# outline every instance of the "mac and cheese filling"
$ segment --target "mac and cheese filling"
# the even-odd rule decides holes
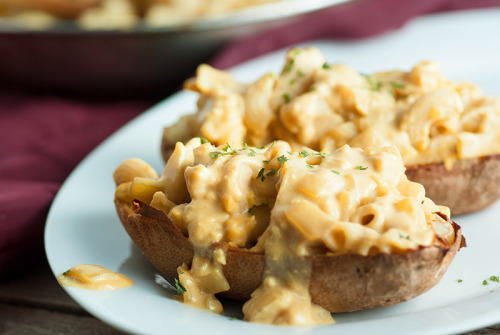
[[[485,96],[479,87],[465,82],[456,83],[444,78],[437,63],[428,61],[419,62],[408,72],[398,70],[364,75],[343,64],[330,65],[316,48],[300,49],[289,50],[281,74],[267,73],[249,85],[238,83],[229,73],[217,70],[207,65],[199,65],[196,77],[187,81],[184,87],[200,93],[197,114],[183,117],[177,124],[165,129],[163,142],[172,144],[198,136],[204,137],[216,145],[238,145],[242,142],[257,146],[279,139],[289,142],[295,151],[304,146],[323,152],[331,153],[346,144],[355,147],[377,147],[393,144],[397,146],[406,165],[444,162],[449,169],[457,159],[465,159],[500,153],[500,97]]]
[[[265,323],[298,325],[332,323],[333,319],[327,311],[312,303],[309,291],[311,264],[307,256],[350,253],[365,255],[373,255],[381,253],[404,254],[424,246],[442,245],[447,247],[454,242],[454,230],[447,218],[450,214],[447,208],[436,205],[426,197],[422,185],[407,180],[402,159],[395,146],[361,149],[345,145],[329,154],[302,147],[296,152],[288,142],[276,141],[261,147],[251,147],[246,144],[214,146],[204,139],[194,138],[185,145],[179,142],[160,177],[143,161],[135,159],[123,162],[117,169],[114,176],[118,186],[116,196],[121,202],[136,198],[166,212],[169,218],[189,239],[195,248],[195,255],[191,266],[184,264],[178,270],[180,282],[186,290],[183,296],[186,303],[221,313],[223,307],[214,295],[230,288],[221,270],[226,261],[223,247],[213,248],[214,243],[227,243],[242,249],[265,254],[266,266],[262,283],[243,308],[246,320]]]

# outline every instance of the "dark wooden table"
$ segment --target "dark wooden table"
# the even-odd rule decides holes
[[[90,315],[71,299],[59,285],[53,275],[44,257],[41,256],[37,266],[31,269],[28,274],[16,277],[6,281],[0,282],[0,335],[59,334],[77,334],[81,335],[92,334],[123,334]],[[493,326],[466,333],[468,335],[500,335],[500,323]]]

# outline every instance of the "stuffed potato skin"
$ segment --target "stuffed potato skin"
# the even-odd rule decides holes
[[[426,192],[426,196],[432,199],[436,203],[449,207],[454,215],[466,214],[484,209],[496,202],[500,197],[500,155],[491,155],[473,159],[461,160],[455,162],[450,170],[446,169],[443,163],[407,166],[406,174],[409,179],[425,186]]]
[[[313,302],[333,313],[353,311],[390,305],[409,300],[428,290],[439,282],[458,250],[465,245],[465,240],[462,236],[460,227],[454,223],[455,241],[449,248],[438,246],[425,247],[400,255],[382,253],[377,255],[369,256],[349,254],[313,256],[308,257],[312,265],[312,272],[309,289]],[[188,264],[193,260],[194,249],[187,238],[168,218],[165,213],[135,199],[130,205],[115,199],[116,210],[121,221],[128,234],[150,262],[163,274],[171,278],[177,277],[177,267],[184,263]],[[223,247],[226,254],[226,264],[222,269],[231,289],[218,295],[226,298],[243,301],[249,299],[251,293],[260,285],[265,265],[265,258],[263,254],[253,253],[222,243],[213,247]]]

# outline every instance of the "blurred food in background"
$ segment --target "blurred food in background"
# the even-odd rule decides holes
[[[228,42],[289,23],[309,13],[334,6],[352,0],[120,0],[0,0],[0,85],[59,94],[101,98],[146,97],[162,98],[179,88],[187,77],[192,76],[198,64],[206,62]]]
[[[281,0],[216,0],[212,1],[202,0],[0,0],[0,16],[20,19],[25,25],[34,29],[47,27],[55,23],[57,19],[74,20],[82,28],[91,30],[100,29],[125,29],[133,27],[141,20],[146,25],[158,27],[188,24],[192,23],[202,18],[226,13],[244,8],[280,1]]]

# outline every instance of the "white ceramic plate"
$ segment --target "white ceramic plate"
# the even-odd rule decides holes
[[[173,299],[172,292],[155,283],[155,270],[133,245],[114,212],[112,172],[122,160],[135,156],[146,160],[161,172],[160,141],[163,126],[174,122],[181,114],[193,111],[196,95],[184,92],[174,96],[143,114],[105,141],[80,164],[66,181],[55,199],[47,220],[45,235],[46,253],[54,275],[58,275],[72,266],[80,263],[97,264],[125,274],[135,281],[134,287],[110,292],[99,292],[68,288],[67,292],[89,312],[108,324],[130,333],[158,334],[171,333],[194,334],[223,334],[227,333],[250,334],[301,334],[313,332],[317,334],[415,334],[419,333],[432,334],[459,333],[500,322],[500,284],[495,281],[483,286],[483,280],[493,275],[500,275],[500,262],[498,247],[500,232],[500,203],[479,213],[454,218],[462,227],[469,246],[459,253],[442,280],[437,286],[414,300],[393,306],[365,311],[334,315],[338,324],[318,327],[280,327],[252,324],[229,317],[241,315],[236,303],[228,303],[228,315],[220,316],[186,306]],[[500,39],[500,10],[496,9],[430,16],[413,21],[402,29],[377,38],[352,42],[335,42],[317,41],[306,44],[318,46],[330,62],[346,62],[363,73],[395,68],[408,69],[420,59],[433,59],[441,62],[445,75],[455,80],[467,79],[483,86],[487,93],[500,95]],[[235,75],[242,80],[249,81],[270,70],[279,71],[284,58],[284,50],[244,64],[234,69]]]

